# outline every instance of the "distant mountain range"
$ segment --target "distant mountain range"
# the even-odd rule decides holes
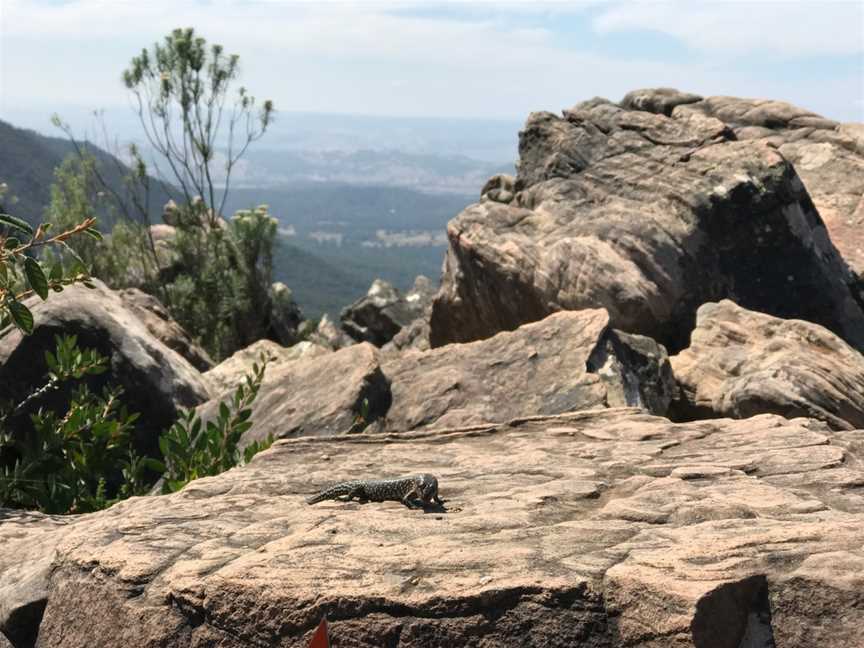
[[[354,151],[326,150],[320,151],[263,149],[251,150],[233,172],[232,186],[277,188],[288,185],[334,183],[361,186],[388,186],[410,188],[425,192],[467,194],[477,192],[489,176],[499,173],[513,173],[513,163],[492,163],[457,155],[443,155],[424,153],[408,153],[396,150],[377,150],[365,149]]]
[[[289,285],[307,316],[318,317],[326,311],[337,317],[341,308],[363,295],[375,278],[384,278],[403,290],[409,288],[415,276],[422,273],[437,281],[446,248],[446,223],[468,204],[479,198],[479,190],[490,174],[513,171],[512,164],[483,161],[456,154],[383,149],[339,150],[259,149],[251,149],[235,172],[225,212],[228,216],[237,210],[267,203],[280,224],[280,243],[275,255],[274,276]],[[7,182],[18,201],[8,209],[34,223],[40,220],[49,201],[54,170],[74,148],[64,138],[50,137],[0,121],[0,182]],[[122,181],[116,158],[93,146],[109,181],[118,188]],[[166,195],[152,198],[154,223],[159,221]],[[350,139],[357,144],[363,139],[359,135]]]

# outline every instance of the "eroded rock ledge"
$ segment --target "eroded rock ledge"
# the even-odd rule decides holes
[[[174,496],[131,499],[103,512],[73,518],[64,527],[44,529],[37,552],[27,530],[47,523],[36,518],[0,525],[0,592],[24,606],[16,576],[29,569],[28,594],[47,603],[39,631],[38,646],[305,646],[319,618],[327,613],[338,645],[373,646],[694,646],[777,645],[847,647],[864,643],[864,506],[860,432],[831,432],[821,422],[772,416],[678,424],[631,410],[605,410],[431,433],[289,440],[278,443],[246,467],[194,482]],[[304,496],[335,479],[406,474],[423,470],[438,474],[447,511],[411,511],[398,504],[325,503],[307,507]],[[0,630],[9,635],[10,606],[6,606]]]

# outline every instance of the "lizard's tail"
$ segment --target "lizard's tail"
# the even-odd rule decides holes
[[[350,495],[355,486],[354,482],[347,482],[336,484],[323,490],[319,493],[306,499],[308,505],[342,496]]]

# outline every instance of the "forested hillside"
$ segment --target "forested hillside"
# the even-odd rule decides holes
[[[38,223],[50,200],[50,190],[56,168],[66,157],[75,153],[74,144],[64,137],[49,137],[30,130],[20,129],[0,119],[0,182],[5,182],[9,188],[5,208],[34,225]],[[98,160],[100,171],[109,185],[119,191],[123,185],[123,166],[114,156],[95,146],[88,145],[88,150]],[[169,197],[153,182],[155,188],[151,203],[151,217],[156,217]]]

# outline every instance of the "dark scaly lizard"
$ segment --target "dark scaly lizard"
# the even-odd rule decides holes
[[[438,483],[436,477],[430,474],[420,474],[401,478],[373,480],[356,480],[341,482],[327,488],[306,500],[308,504],[314,504],[322,501],[344,497],[348,500],[355,498],[362,501],[398,501],[411,508],[415,507],[415,502],[420,501],[424,508],[433,503],[440,505],[444,502],[438,497]]]

